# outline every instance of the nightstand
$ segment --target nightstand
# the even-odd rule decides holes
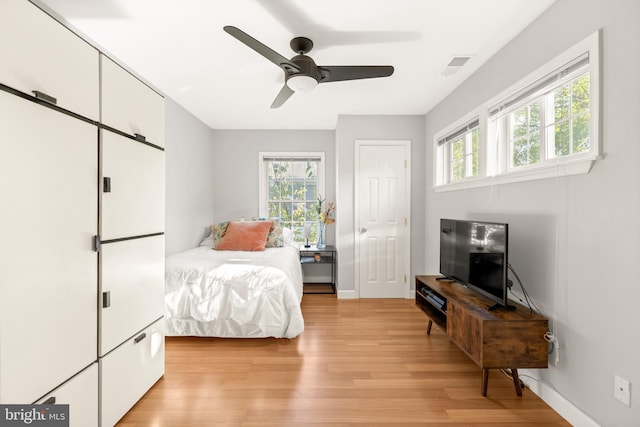
[[[318,265],[329,265],[331,270],[330,279],[330,283],[305,283],[306,287],[308,288],[312,286],[331,285],[331,292],[313,292],[305,291],[305,293],[319,293],[336,294],[336,276],[337,254],[337,250],[335,246],[328,245],[322,249],[318,249],[314,244],[306,248],[303,244],[300,248],[300,262],[302,266],[311,264]]]

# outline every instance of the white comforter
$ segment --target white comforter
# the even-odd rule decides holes
[[[282,248],[269,248],[262,252],[218,251],[203,246],[167,257],[165,277],[165,335],[229,337],[245,338],[254,337],[281,337],[292,338],[302,333],[305,327],[300,307],[302,296],[302,275],[297,248],[289,246]]]

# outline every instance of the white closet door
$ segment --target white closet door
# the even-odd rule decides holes
[[[2,61],[0,68],[0,82],[32,96],[35,89],[57,99],[57,105],[61,107],[95,120],[99,120],[99,52],[87,43],[32,4],[24,0],[1,0],[0,5],[0,55]]]
[[[0,403],[33,402],[96,360],[97,336],[97,254],[93,249],[92,237],[97,233],[97,214],[98,180],[96,127],[28,101],[0,91],[0,192],[3,207],[0,211],[0,264]]]
[[[143,330],[133,338],[127,341],[100,360],[101,378],[101,413],[102,427],[113,426],[153,385],[164,373],[164,349],[163,320],[161,319]]]
[[[153,236],[144,238],[111,243],[102,245],[102,292],[109,295],[109,306],[101,309],[100,357],[102,356],[146,326],[164,315],[164,236]]]
[[[64,384],[35,403],[42,404],[51,398],[55,398],[54,404],[69,404],[69,427],[97,427],[99,419],[98,410],[99,397],[98,396],[98,363],[96,362]]]
[[[101,122],[107,125],[131,135],[139,134],[144,136],[147,142],[164,148],[164,98],[110,59],[101,54],[101,73],[102,103]]]
[[[103,129],[103,176],[110,179],[111,192],[105,192],[102,185],[102,208],[101,239],[106,240],[164,232],[164,187],[164,179],[165,167],[164,152],[160,150]]]

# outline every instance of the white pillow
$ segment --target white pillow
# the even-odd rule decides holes
[[[204,239],[203,239],[199,246],[203,246],[207,247],[212,248],[214,247],[214,243],[213,232],[212,232]]]
[[[292,230],[288,228],[284,227],[283,228],[283,241],[285,245],[286,245],[290,244],[294,242],[294,234]]]

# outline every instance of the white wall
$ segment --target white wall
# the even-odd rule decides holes
[[[317,151],[325,153],[326,195],[322,195],[328,200],[335,200],[335,132],[331,130],[215,130],[215,155],[212,163],[214,178],[212,192],[216,201],[214,216],[215,221],[224,221],[242,217],[249,218],[258,216],[259,210],[258,181],[258,170],[259,152],[282,152]],[[328,243],[332,243],[334,238],[332,227],[328,227],[327,232]]]
[[[213,131],[207,126],[167,97],[165,102],[166,148],[166,254],[171,255],[197,246],[208,231],[207,227],[213,222],[214,208],[214,195],[212,189],[214,181],[213,166],[214,150]]]
[[[441,217],[491,219],[510,222],[510,260],[536,303],[551,320],[551,327],[560,340],[559,360],[551,354],[549,369],[536,371],[542,390],[550,390],[551,399],[565,399],[579,411],[568,411],[576,425],[588,425],[590,420],[607,427],[640,425],[640,393],[632,393],[631,409],[613,398],[613,376],[617,374],[637,385],[640,381],[640,309],[640,270],[640,167],[640,139],[634,125],[640,116],[640,25],[640,2],[636,0],[558,0],[529,27],[507,45],[461,86],[426,116],[426,165],[432,166],[432,144],[434,134],[591,33],[602,27],[602,132],[603,158],[598,160],[589,174],[443,193],[434,193],[431,172],[426,175],[426,236],[425,273],[438,273],[438,222]]]
[[[355,271],[354,248],[355,242],[354,207],[355,193],[354,195],[355,140],[411,140],[411,174],[412,203],[411,208],[411,264],[410,281],[417,274],[423,274],[424,258],[424,192],[425,168],[423,163],[425,142],[425,116],[365,116],[343,115],[338,118],[336,133],[337,167],[337,201],[339,208],[336,216],[337,246],[339,253],[338,271],[339,295],[346,297],[358,297],[354,294],[355,286],[354,279]]]

